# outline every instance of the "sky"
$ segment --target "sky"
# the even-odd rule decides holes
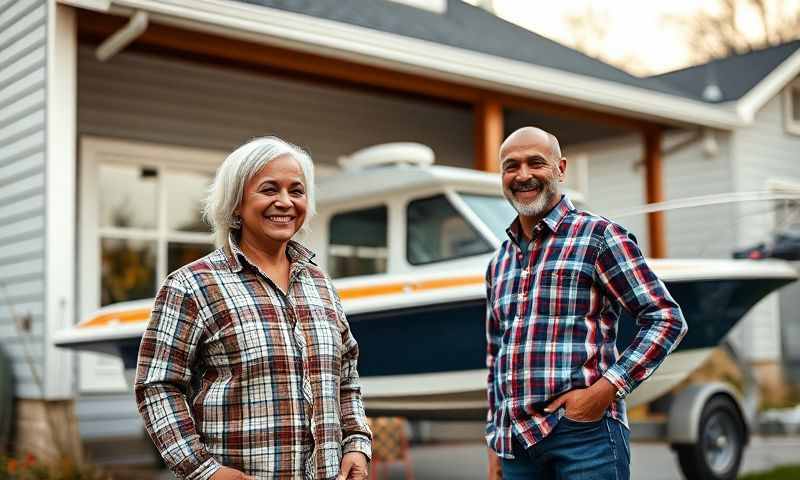
[[[544,36],[568,45],[572,42],[573,36],[566,20],[569,16],[587,11],[590,7],[597,11],[606,11],[609,15],[608,34],[595,48],[610,58],[623,60],[633,58],[637,65],[631,65],[637,74],[653,74],[680,68],[690,63],[688,48],[679,28],[673,24],[664,21],[665,16],[689,16],[701,9],[713,9],[716,4],[715,0],[560,0],[556,2],[541,0],[493,0],[495,13],[506,20],[517,24]],[[759,25],[751,18],[741,18],[744,28],[756,29]],[[772,0],[788,5],[799,5],[800,0]],[[474,4],[481,0],[467,0]]]

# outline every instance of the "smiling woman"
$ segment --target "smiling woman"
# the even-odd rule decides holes
[[[356,367],[358,348],[342,309],[341,301],[328,276],[311,261],[313,253],[292,239],[314,213],[313,163],[305,151],[277,137],[255,138],[229,155],[218,170],[207,200],[205,214],[214,229],[218,250],[169,274],[158,293],[149,324],[141,341],[135,383],[136,400],[147,430],[168,466],[180,478],[210,478],[214,480],[258,478],[331,478],[337,475],[355,480],[366,478],[367,463],[371,453],[371,435],[365,417]]]

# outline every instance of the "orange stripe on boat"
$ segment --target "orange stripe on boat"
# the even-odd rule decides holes
[[[484,283],[484,277],[480,275],[471,276],[421,281],[402,282],[364,287],[354,287],[339,290],[340,298],[345,299],[353,299],[373,296],[404,293],[412,291],[419,291],[448,288],[478,284]],[[151,308],[139,308],[138,309],[124,310],[99,315],[84,323],[80,324],[77,328],[90,328],[104,326],[111,324],[123,324],[143,322],[149,320]]]
[[[135,323],[149,320],[151,309],[149,308],[137,308],[139,309],[125,310],[99,315],[84,323],[80,324],[78,328],[88,328],[102,326],[109,324],[120,324]]]
[[[404,293],[411,291],[419,291],[463,286],[476,284],[484,282],[484,276],[469,276],[462,277],[421,281],[413,281],[362,287],[355,287],[338,290],[342,299],[353,299],[372,296]]]

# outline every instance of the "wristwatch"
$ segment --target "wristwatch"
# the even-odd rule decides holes
[[[617,389],[615,393],[615,397],[620,400],[622,400],[626,397],[627,393],[622,389]]]

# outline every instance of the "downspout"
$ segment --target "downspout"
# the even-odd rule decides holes
[[[118,53],[131,43],[147,29],[148,23],[148,14],[143,11],[137,11],[130,19],[127,24],[104,41],[96,50],[95,54],[97,59],[104,62],[111,58]]]

